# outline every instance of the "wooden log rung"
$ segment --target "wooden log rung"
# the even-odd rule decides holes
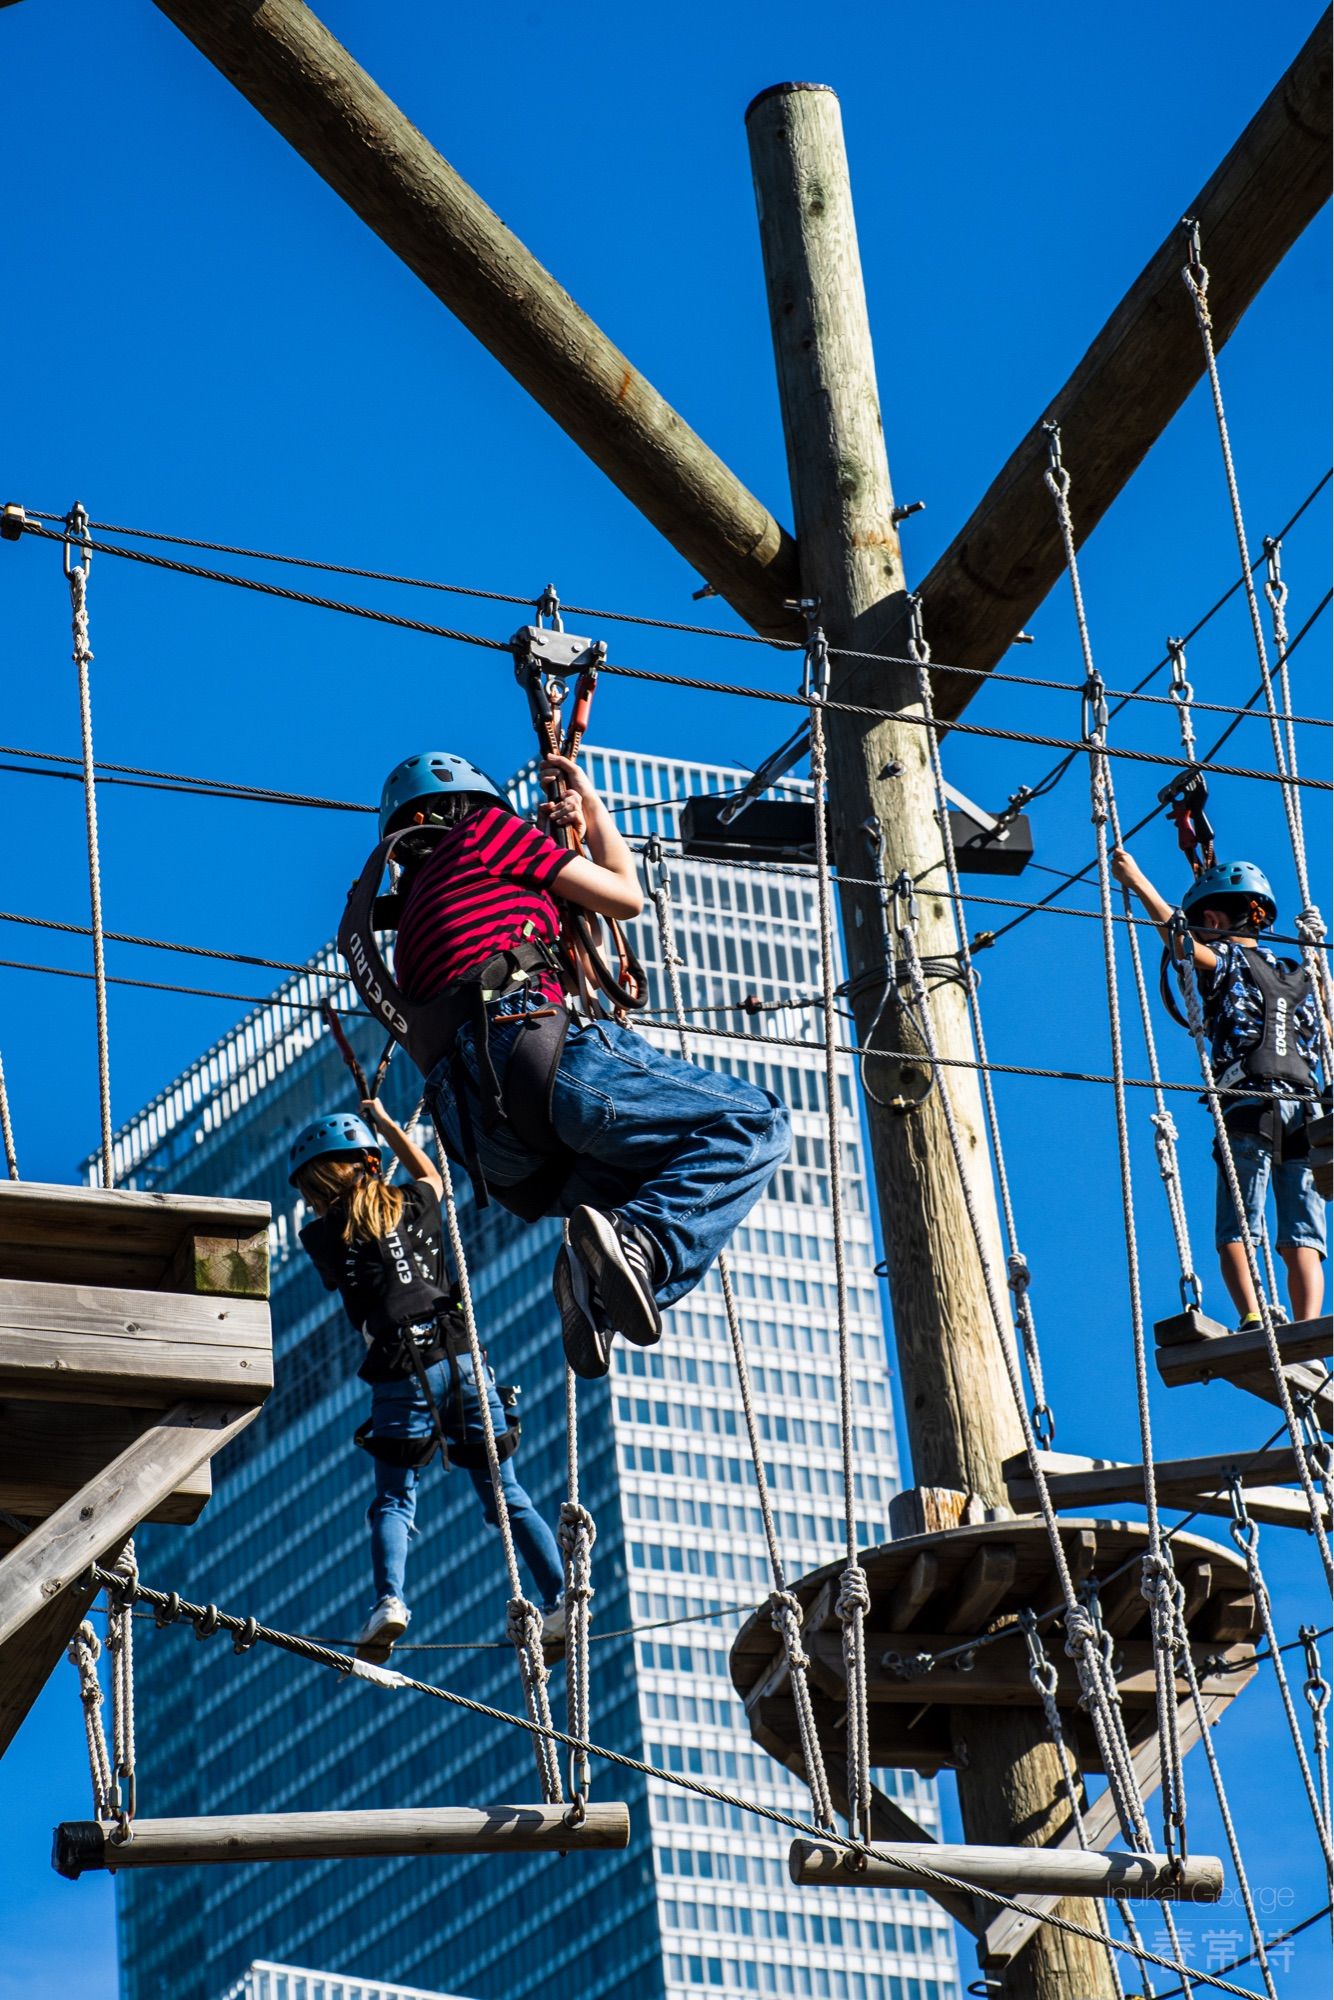
[[[116,1822],[80,1821],[58,1824],[53,1835],[52,1866],[69,1880],[91,1870],[260,1861],[389,1857],[460,1853],[567,1852],[583,1849],[623,1849],[629,1845],[629,1810],[624,1802],[589,1803],[575,1824],[566,1805],[512,1805],[224,1816],[134,1821],[130,1840],[116,1840]]]
[[[986,1846],[934,1843],[926,1850],[909,1843],[880,1844],[863,1853],[833,1843],[798,1837],[789,1849],[789,1876],[794,1883],[803,1886],[931,1889],[920,1870],[925,1865],[975,1885],[1013,1897],[1037,1893],[1100,1898],[1110,1895],[1207,1903],[1219,1901],[1223,1887],[1222,1862],[1213,1856],[1191,1856],[1178,1870],[1167,1856],[1116,1851],[1098,1852],[1024,1846]]]

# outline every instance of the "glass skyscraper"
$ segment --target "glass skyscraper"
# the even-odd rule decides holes
[[[686,1995],[796,1994],[851,2000],[954,2000],[958,1985],[948,1919],[922,1894],[797,1890],[787,1879],[785,1834],[751,1815],[594,1760],[594,1795],[629,1800],[633,1837],[626,1853],[284,1864],[136,1872],[118,1881],[123,2000],[216,2000],[257,1958],[340,1966],[363,1977],[504,2000],[686,2000]],[[117,1138],[124,1186],[254,1196],[271,1202],[277,1387],[260,1417],[215,1466],[215,1496],[193,1529],[147,1528],[138,1539],[144,1580],[293,1631],[346,1640],[369,1607],[368,1466],[350,1442],[368,1399],[354,1373],[361,1345],[300,1251],[285,1158],[293,1133],[316,1114],[353,1103],[346,1072],[315,1011],[339,965],[329,947],[143,1110]],[[659,1348],[616,1347],[611,1376],[579,1388],[582,1496],[596,1517],[592,1740],[765,1804],[804,1811],[805,1791],[753,1743],[726,1669],[729,1638],[770,1584],[717,1276],[669,1314]],[[675,924],[695,1057],[773,1089],[793,1110],[793,1154],[734,1241],[732,1257],[783,1554],[793,1576],[833,1559],[842,1544],[834,1289],[818,1014],[818,927],[811,871],[686,860],[669,846]],[[229,1641],[170,1626],[139,1643],[140,1811],[147,1816],[519,1801],[539,1796],[529,1739],[418,1694],[349,1681],[261,1646],[235,1659]],[[397,1660],[411,1673],[512,1712],[521,1706],[516,1665],[503,1636],[507,1588],[501,1552],[464,1474],[425,1474],[408,1582],[415,1620]],[[553,1523],[564,1491],[564,1367],[549,1283],[560,1225],[525,1226],[495,1206],[476,1212],[465,1186],[459,1196],[481,1331],[499,1377],[522,1385],[521,1478]],[[850,1060],[840,1076],[861,1544],[883,1541],[898,1469],[862,1135]],[[709,765],[591,749],[587,768],[631,837],[673,836],[684,797],[735,788],[743,774]],[[939,1826],[933,1786],[907,1773],[882,1777],[928,1829]],[[631,927],[657,1006],[666,1006],[652,910]],[[385,1095],[400,1120],[413,1114],[419,1081],[399,1056]],[[352,1022],[362,1061],[379,1056],[375,1027]],[[531,767],[511,787],[523,809],[535,799]],[[710,1037],[709,1024],[746,1029],[742,1040]],[[560,1718],[563,1668],[551,1686]]]

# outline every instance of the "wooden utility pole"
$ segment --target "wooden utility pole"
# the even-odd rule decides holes
[[[824,86],[789,83],[760,94],[747,116],[804,594],[819,599],[819,617],[832,647],[863,648],[872,629],[903,652],[904,584],[838,102]],[[913,1469],[920,1486],[955,1489],[1004,1502],[1003,1459],[1023,1443],[940,1102],[948,1091],[966,1148],[972,1198],[993,1270],[1004,1269],[976,1075],[963,1068],[942,1071],[932,1094],[910,1115],[867,1103]],[[830,829],[841,876],[867,878],[866,822],[883,828],[889,873],[905,869],[921,883],[919,951],[947,957],[959,946],[951,905],[941,896],[943,853],[924,729],[918,724],[833,713],[828,716]],[[960,1806],[969,1842],[1004,1844],[1047,1840],[1064,1825],[1058,1760],[1035,1711],[980,1711],[958,1725]],[[1006,1974],[1006,1995],[1056,2000],[1113,1994],[1105,1953],[1092,1943],[1044,1928]],[[858,978],[882,964],[881,917],[875,892],[840,879],[840,896],[859,1039],[868,1039],[880,993]],[[837,701],[918,710],[912,670],[834,659],[830,696]],[[941,1055],[972,1060],[964,994],[946,982],[932,994]],[[1092,1928],[1096,1906],[1082,1901],[1065,1907]]]

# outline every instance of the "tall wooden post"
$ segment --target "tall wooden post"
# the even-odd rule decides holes
[[[747,117],[804,593],[819,600],[820,619],[831,646],[903,651],[905,593],[838,102],[823,86],[783,83],[755,98]],[[939,1100],[948,1091],[967,1149],[972,1197],[996,1271],[1004,1270],[976,1073],[946,1070],[921,1108],[906,1115],[869,1102],[868,1113],[911,1453],[916,1481],[1004,1501],[1001,1462],[1022,1440]],[[918,884],[922,954],[951,954],[959,945],[945,878],[925,732],[919,724],[829,714],[829,808],[835,856],[844,875],[867,877],[866,821],[882,826],[889,872],[907,869]],[[1044,1841],[1063,1823],[1057,1761],[1035,1712],[976,1710],[958,1741],[960,1806],[970,1842]],[[1006,1974],[1006,1995],[1043,2000],[1112,1994],[1105,1952],[1078,1939],[1044,1928]],[[858,1035],[869,1035],[879,990],[855,981],[881,964],[881,919],[874,891],[839,885]],[[831,698],[881,707],[917,708],[913,669],[835,659]],[[946,983],[932,995],[941,1054],[971,1059],[973,1051],[963,994]],[[1093,1904],[1064,1905],[1081,1923],[1095,1922]]]

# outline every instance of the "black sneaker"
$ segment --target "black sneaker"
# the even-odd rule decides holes
[[[598,1312],[586,1270],[579,1259],[571,1257],[564,1243],[558,1253],[553,1273],[553,1294],[560,1314],[563,1345],[568,1366],[582,1379],[596,1379],[608,1374],[613,1333]]]
[[[650,1239],[641,1231],[613,1213],[606,1214],[582,1205],[569,1217],[570,1268],[582,1265],[609,1325],[635,1344],[645,1346],[657,1343],[661,1335],[661,1317],[654,1295],[656,1255]]]

